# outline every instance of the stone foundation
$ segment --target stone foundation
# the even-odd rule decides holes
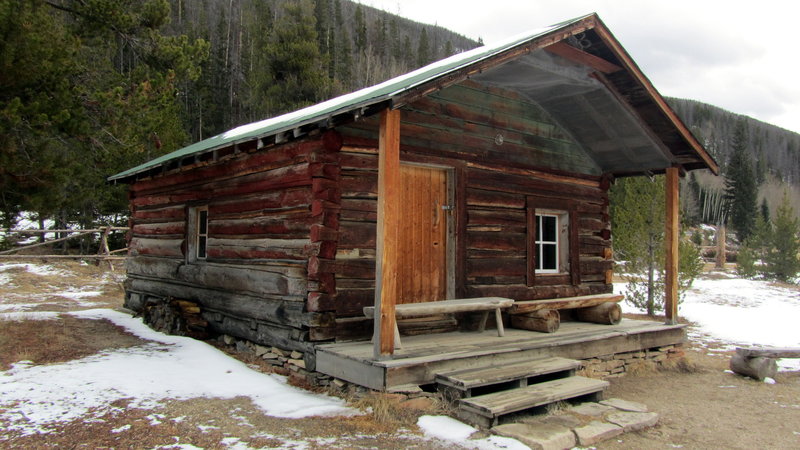
[[[681,345],[668,345],[670,346],[658,347],[637,351],[605,355],[589,359],[583,360],[583,366],[578,373],[593,378],[608,379],[621,377],[630,372],[649,367],[659,367],[681,358],[685,355]]]

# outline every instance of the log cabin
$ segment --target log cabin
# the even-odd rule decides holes
[[[375,389],[432,381],[448,342],[520,343],[529,336],[548,336],[551,340],[535,349],[563,347],[565,356],[589,358],[610,350],[631,351],[679,343],[683,332],[674,325],[677,315],[678,178],[689,170],[718,170],[717,164],[677,116],[597,15],[592,14],[464,52],[379,84],[284,115],[235,128],[110,177],[110,182],[130,184],[131,227],[125,305],[136,312],[178,300],[190,328],[202,333],[221,334],[304,353],[306,367]],[[667,320],[651,337],[628,330],[586,340],[522,330],[483,333],[488,302],[497,301],[492,327],[550,319],[538,316],[511,322],[511,307],[537,314],[531,302],[564,299],[578,302],[611,294],[612,254],[608,190],[615,177],[663,174],[667,177]],[[405,305],[422,302],[442,305],[417,318]],[[478,351],[497,362],[507,349]],[[416,369],[400,369],[400,359],[414,359]],[[426,352],[411,355],[417,342],[427,342]]]

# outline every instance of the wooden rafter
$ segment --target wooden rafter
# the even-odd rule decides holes
[[[547,52],[554,54],[573,62],[587,66],[601,73],[608,74],[623,70],[623,68],[600,57],[585,52],[570,45],[563,41],[559,41],[544,48]]]

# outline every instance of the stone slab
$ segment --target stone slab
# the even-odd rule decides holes
[[[604,414],[616,411],[618,411],[615,407],[608,406],[593,402],[587,402],[577,405],[573,406],[567,409],[568,412],[589,416],[596,417],[602,417]]]
[[[606,415],[606,420],[623,428],[624,432],[638,431],[656,425],[659,419],[659,414],[652,412],[634,412],[620,411]]]
[[[536,424],[520,423],[511,423],[493,427],[492,431],[500,435],[516,439],[525,444],[534,450],[560,450],[573,448],[576,444],[575,434],[569,428],[560,425],[543,423]]]
[[[582,446],[590,446],[605,440],[619,435],[623,433],[623,428],[617,425],[597,421],[593,421],[582,427],[575,428],[574,432],[577,437],[578,444]]]
[[[640,403],[628,401],[616,398],[605,400],[598,402],[603,405],[610,406],[622,411],[639,412],[648,412],[648,407],[645,405]]]

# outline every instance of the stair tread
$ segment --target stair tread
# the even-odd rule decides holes
[[[436,374],[436,382],[463,390],[525,378],[576,369],[581,366],[581,361],[558,357],[546,357],[497,366],[491,366],[469,369],[462,369],[450,372]]]
[[[494,417],[563,400],[569,399],[602,391],[609,386],[609,382],[578,376],[574,376],[566,378],[554,380],[514,389],[459,400],[459,407],[468,409],[486,417]]]

